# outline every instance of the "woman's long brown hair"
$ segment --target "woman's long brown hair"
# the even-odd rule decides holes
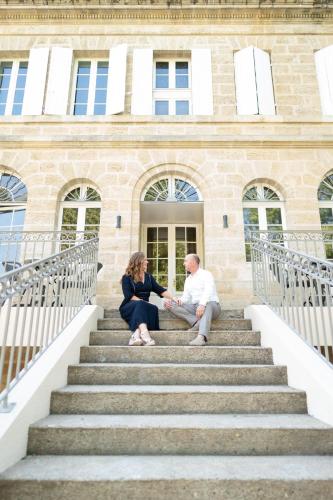
[[[131,255],[129,262],[125,271],[125,275],[129,276],[136,282],[140,280],[140,275],[142,263],[145,259],[146,258],[144,253],[142,252],[136,252]]]

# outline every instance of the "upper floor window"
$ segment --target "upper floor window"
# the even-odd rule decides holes
[[[2,61],[0,64],[0,115],[20,115],[22,111],[23,100],[25,88],[28,64],[28,61],[22,61],[14,60],[12,61]]]
[[[187,60],[161,60],[159,59],[154,61],[154,85],[153,89],[154,115],[186,115],[190,114],[191,108],[190,71],[190,62]]]
[[[106,111],[108,73],[109,65],[108,61],[88,60],[79,60],[76,65],[76,73],[73,104],[73,115],[105,115]]]
[[[246,261],[251,261],[250,234],[253,231],[282,231],[285,227],[285,220],[283,206],[280,196],[272,189],[268,186],[263,184],[255,184],[247,189],[243,196],[243,217],[245,241]]]
[[[320,96],[321,101],[322,111],[324,115],[333,115],[333,44],[316,52],[315,55],[315,59],[317,74]]]
[[[270,56],[268,53],[255,47],[250,46],[235,53],[234,57],[237,110],[238,114],[243,115],[275,115],[275,105],[273,85],[271,69]]]

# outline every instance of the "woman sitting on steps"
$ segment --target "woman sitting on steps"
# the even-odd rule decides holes
[[[146,345],[151,346],[155,345],[155,341],[150,336],[149,330],[159,330],[159,322],[158,307],[149,303],[150,292],[154,292],[161,297],[174,300],[170,292],[158,284],[153,276],[147,272],[148,261],[143,252],[135,252],[131,257],[121,281],[124,299],[119,308],[121,316],[129,325],[132,332],[129,342],[130,346]]]

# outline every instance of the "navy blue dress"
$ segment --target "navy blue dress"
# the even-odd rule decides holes
[[[124,275],[122,278],[122,288],[124,296],[124,299],[119,308],[121,316],[129,325],[131,331],[133,332],[138,328],[139,324],[146,323],[149,330],[159,330],[159,319],[157,306],[149,303],[149,297],[151,292],[155,292],[157,295],[162,296],[162,293],[166,291],[166,289],[159,285],[151,274],[145,273],[144,278],[144,282],[135,282],[130,276]],[[141,299],[140,301],[134,300],[130,300],[134,295]]]

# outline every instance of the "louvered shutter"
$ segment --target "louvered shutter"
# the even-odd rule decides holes
[[[48,81],[44,114],[65,115],[67,114],[68,102],[72,65],[73,50],[71,48],[57,47],[53,47],[51,51]]]
[[[41,115],[43,107],[48,62],[49,49],[47,48],[41,47],[39,48],[34,48],[30,50],[27,75],[22,110],[22,115]]]
[[[257,95],[259,114],[264,115],[275,115],[275,104],[273,87],[271,67],[270,60],[270,55],[266,52],[258,48],[254,48],[255,72],[256,77]]]
[[[153,68],[153,50],[149,48],[147,49],[134,49],[133,54],[133,67],[131,112],[134,115],[152,115],[152,108]]]
[[[123,44],[118,46],[111,48],[109,56],[109,68],[107,94],[106,114],[116,114],[124,112],[125,108],[125,97],[126,75],[127,51],[127,45]]]
[[[257,94],[255,70],[254,53],[254,47],[248,47],[239,51],[234,54],[235,78],[236,90],[237,112],[241,115],[251,115],[258,114],[259,110],[258,107]]]
[[[211,55],[211,49],[192,49],[191,57],[192,75],[192,109],[194,115],[213,115],[213,101],[212,78]]]

